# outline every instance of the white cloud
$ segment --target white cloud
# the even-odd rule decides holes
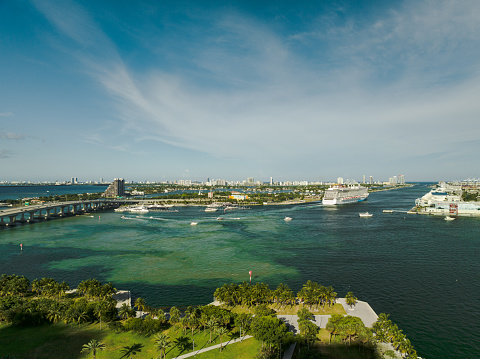
[[[13,117],[14,115],[13,113],[9,112],[2,112],[4,113],[0,113],[0,117]]]
[[[9,132],[1,132],[0,130],[0,138],[7,139],[19,140],[23,140],[23,139],[27,138],[27,136],[20,134],[13,133]]]
[[[480,3],[473,1],[459,3],[450,1],[413,1],[359,30],[351,20],[339,27],[320,28],[284,37],[260,23],[242,16],[227,14],[218,21],[211,19],[212,35],[185,49],[185,56],[191,57],[193,69],[181,73],[167,73],[161,68],[150,67],[141,73],[126,65],[115,50],[115,46],[94,22],[85,11],[75,6],[76,15],[68,20],[60,8],[38,4],[47,17],[66,35],[89,50],[81,58],[91,76],[111,94],[127,131],[137,140],[148,138],[220,157],[262,160],[292,160],[303,156],[317,158],[331,152],[337,161],[358,161],[359,152],[386,158],[444,151],[452,143],[469,143],[480,135],[476,114],[480,113],[480,106],[474,95],[480,93],[478,70]],[[308,51],[296,53],[292,49],[292,40],[308,44]],[[305,54],[309,51],[316,54],[313,58]]]

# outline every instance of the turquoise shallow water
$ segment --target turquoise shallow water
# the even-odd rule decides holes
[[[213,291],[224,283],[248,280],[248,271],[253,270],[253,281],[265,281],[272,287],[283,281],[296,291],[309,279],[325,285],[333,285],[340,297],[352,290],[360,300],[368,301],[376,313],[387,312],[412,341],[421,356],[428,358],[478,358],[480,346],[476,333],[479,324],[480,290],[479,277],[480,219],[463,218],[450,222],[437,218],[402,213],[384,214],[383,209],[405,211],[412,208],[414,200],[430,190],[424,184],[411,188],[370,194],[368,201],[359,204],[330,208],[319,205],[275,206],[225,213],[206,213],[199,207],[181,208],[175,213],[153,212],[140,216],[110,212],[90,217],[77,217],[0,230],[0,272],[23,274],[32,279],[45,276],[51,276],[75,286],[79,281],[92,277],[105,281],[113,281],[117,288],[132,290],[134,295],[144,297],[150,304],[160,306],[202,304],[211,302]],[[366,211],[374,214],[373,218],[360,218],[357,213]],[[285,216],[294,218],[291,222],[282,221]],[[25,246],[22,254],[18,248],[21,242]],[[217,216],[224,216],[224,221],[216,221]],[[190,226],[191,221],[199,222],[197,226]]]

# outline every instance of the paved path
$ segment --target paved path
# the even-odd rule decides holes
[[[219,349],[221,345],[219,344],[205,348],[176,357],[176,359],[181,359],[191,357],[197,354],[198,354],[212,350],[217,349]],[[252,337],[248,335],[241,338],[233,339],[229,341],[222,344],[222,347],[224,347],[228,345],[236,343],[245,339],[248,339]]]
[[[346,304],[345,298],[338,298],[336,302],[342,304],[347,314],[353,316],[358,317],[362,320],[366,327],[372,327],[373,323],[375,323],[378,317],[377,315],[369,305],[367,302],[359,301],[357,303],[352,309]],[[285,322],[289,330],[295,334],[299,334],[298,317],[297,315],[277,315],[278,318]],[[326,325],[331,315],[314,315],[314,319],[313,321],[318,327],[322,328],[326,328]]]
[[[372,327],[373,323],[375,323],[378,317],[377,315],[370,306],[367,302],[357,301],[357,304],[351,309],[346,303],[345,298],[338,298],[337,301],[338,303],[342,304],[348,315],[358,317],[362,320],[366,327]]]
[[[293,355],[295,347],[296,347],[296,343],[293,343],[284,353],[282,359],[291,359]]]

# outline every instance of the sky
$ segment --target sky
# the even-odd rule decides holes
[[[0,181],[64,181],[76,176],[79,181],[124,178],[128,181],[200,180],[213,179],[242,180],[251,177],[261,181],[284,180],[332,181],[338,177],[361,180],[363,175],[382,181],[402,173],[408,181],[436,181],[480,178],[480,2],[476,0],[338,1],[107,1],[0,0]]]

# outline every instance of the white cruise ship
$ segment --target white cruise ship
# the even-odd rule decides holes
[[[347,204],[359,202],[365,200],[369,195],[367,187],[357,186],[352,186],[334,185],[326,190],[322,202],[325,205],[334,205]]]

